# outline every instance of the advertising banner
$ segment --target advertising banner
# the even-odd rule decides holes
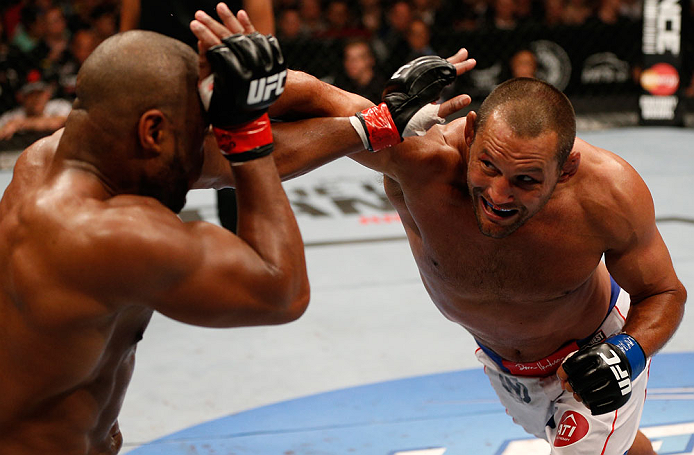
[[[644,125],[683,125],[683,115],[680,97],[680,84],[682,65],[681,51],[682,35],[682,4],[683,0],[644,0],[644,6],[643,35],[642,39],[643,69],[640,78],[640,83],[643,91],[639,98],[640,123]]]

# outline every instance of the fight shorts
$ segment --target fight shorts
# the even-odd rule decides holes
[[[484,365],[484,370],[507,413],[527,432],[548,441],[553,455],[623,455],[629,450],[637,433],[645,400],[650,362],[648,358],[646,369],[632,383],[632,393],[629,401],[616,411],[594,417],[585,405],[575,400],[572,394],[563,390],[556,373],[564,358],[584,344],[601,341],[621,331],[630,307],[630,296],[612,280],[612,292],[609,312],[601,325],[592,336],[571,343],[545,359],[528,363],[517,363],[504,360],[488,348],[480,345],[476,352],[477,359]]]

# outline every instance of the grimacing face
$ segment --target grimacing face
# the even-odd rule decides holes
[[[558,135],[551,130],[533,138],[516,136],[509,126],[495,114],[491,114],[482,130],[478,131],[470,147],[468,159],[467,183],[479,229],[484,235],[499,239],[507,237],[523,225],[549,201],[560,176],[556,154]]]

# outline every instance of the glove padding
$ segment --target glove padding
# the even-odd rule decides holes
[[[443,123],[444,119],[438,117],[438,106],[432,107],[428,105],[437,100],[443,88],[455,80],[456,68],[446,60],[437,56],[425,56],[418,58],[399,68],[387,83],[382,95],[383,103],[355,114],[358,121],[353,120],[352,123],[368,150],[375,151],[397,144],[405,137],[412,135],[422,135],[434,124]]]
[[[579,395],[594,416],[614,411],[622,406],[629,400],[631,393],[631,383],[645,368],[646,358],[643,351],[634,338],[624,333],[610,337],[602,344],[584,346],[572,355],[566,358],[562,365],[573,391]]]
[[[222,152],[230,161],[241,162],[267,155],[272,151],[272,137],[269,119],[266,113],[268,108],[283,92],[287,74],[285,61],[278,42],[272,35],[264,36],[257,32],[247,35],[236,34],[222,39],[222,43],[211,48],[205,53],[213,71],[213,85],[208,77],[201,85],[200,92]]]
[[[386,104],[401,137],[408,123],[417,112],[426,105],[435,101],[439,98],[444,87],[452,83],[456,77],[456,69],[449,61],[437,56],[424,56],[416,59],[398,69],[391,77],[386,85],[382,94],[382,101]]]

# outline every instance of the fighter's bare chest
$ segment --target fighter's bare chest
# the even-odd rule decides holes
[[[389,197],[403,220],[413,254],[425,284],[435,301],[510,302],[518,301],[529,302],[533,301],[544,302],[562,297],[581,286],[595,270],[601,258],[601,248],[581,232],[580,221],[573,220],[571,227],[564,218],[548,222],[545,216],[533,219],[506,239],[496,239],[483,235],[479,229],[473,208],[466,196],[453,194],[436,200],[408,199],[401,193],[390,191]]]

